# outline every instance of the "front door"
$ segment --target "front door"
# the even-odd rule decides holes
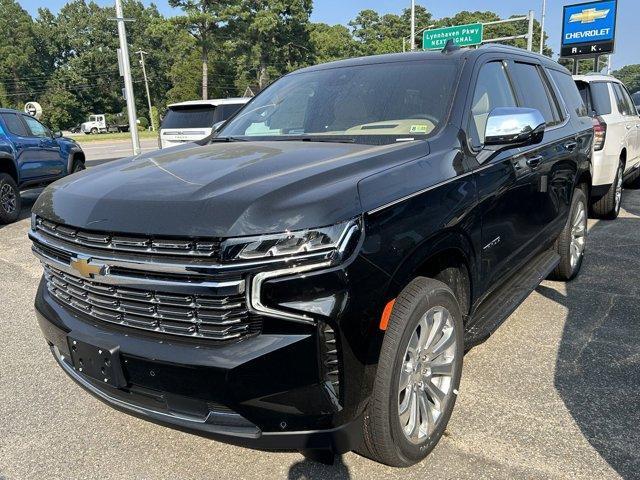
[[[26,171],[30,179],[44,179],[63,175],[66,169],[66,163],[62,158],[60,148],[50,131],[36,119],[27,115],[20,115],[26,127],[28,135],[24,141],[25,146],[23,154],[23,165],[20,169]]]

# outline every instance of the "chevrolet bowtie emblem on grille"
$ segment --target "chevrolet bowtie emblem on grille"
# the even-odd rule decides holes
[[[572,14],[569,21],[571,22],[592,23],[597,20],[606,18],[610,11],[609,9],[602,10],[598,10],[595,8],[584,9],[582,12]]]
[[[70,267],[79,273],[83,277],[88,278],[92,278],[96,275],[100,275],[104,274],[105,265],[100,265],[90,264],[91,258],[72,258],[70,263]]]

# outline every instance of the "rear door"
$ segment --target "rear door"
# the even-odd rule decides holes
[[[546,71],[542,66],[528,59],[517,59],[508,66],[518,93],[520,106],[537,109],[545,119],[546,127],[542,144],[523,147],[520,154],[525,158],[525,164],[531,169],[528,173],[529,217],[527,237],[535,245],[544,246],[544,242],[555,235],[562,228],[567,217],[577,168],[578,140],[574,128],[568,120],[569,116]]]
[[[624,111],[627,119],[628,130],[631,132],[636,132],[631,137],[633,148],[632,155],[627,156],[633,160],[631,161],[627,160],[627,165],[628,169],[633,168],[640,160],[640,117],[631,97],[628,91],[624,85],[617,83],[616,85],[619,89],[625,105]]]
[[[626,172],[635,167],[640,152],[638,144],[638,129],[637,125],[639,124],[637,113],[634,108],[630,105],[630,99],[625,98],[625,91],[623,86],[616,82],[611,82],[611,89],[612,87],[617,113],[617,121],[616,136],[624,146],[626,146],[627,151]],[[609,136],[609,128],[607,134]]]

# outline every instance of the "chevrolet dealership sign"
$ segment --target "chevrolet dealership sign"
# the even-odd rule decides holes
[[[564,6],[561,57],[584,56],[596,56],[601,54],[612,53],[614,50],[617,0],[605,0],[600,1]]]

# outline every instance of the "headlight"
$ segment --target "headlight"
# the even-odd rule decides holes
[[[278,234],[272,234],[249,237],[243,237],[225,240],[222,245],[222,261],[255,261],[277,259],[319,257],[333,257],[337,254],[342,254],[347,245],[359,228],[356,220],[345,222],[325,227],[285,232]]]

